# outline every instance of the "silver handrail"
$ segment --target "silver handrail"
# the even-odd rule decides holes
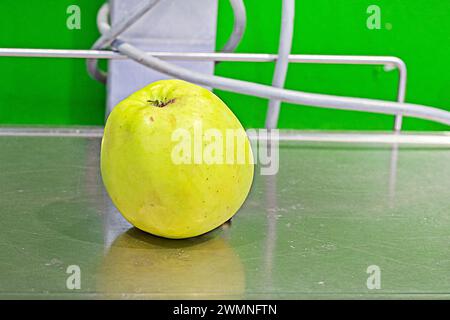
[[[288,56],[289,63],[324,64],[365,65],[381,65],[393,67],[399,70],[398,101],[403,102],[405,97],[407,78],[407,69],[405,63],[399,58],[391,56],[364,56],[342,55],[319,55],[297,54],[292,54]],[[16,48],[0,48],[0,57],[26,57],[49,58],[70,58],[93,59],[112,59],[123,60],[130,58],[116,51],[108,50],[85,50],[63,49],[38,49]],[[279,58],[277,54],[236,53],[183,52],[147,52],[148,55],[167,61],[223,61],[246,62],[255,62],[259,63],[276,61]],[[401,129],[401,124],[397,131]]]
[[[193,72],[189,70],[175,66],[148,55],[144,52],[133,46],[118,39],[111,43],[112,47],[124,53],[137,62],[160,72],[176,77],[213,87],[245,94],[300,104],[307,104],[311,106],[371,112],[375,112],[387,114],[393,114],[397,116],[396,123],[401,125],[401,120],[400,116],[403,114],[439,122],[450,124],[450,113],[442,110],[430,107],[411,104],[395,103],[380,100],[366,99],[333,96],[307,93],[298,91],[284,90],[249,82],[214,76]],[[103,14],[99,14],[99,20],[102,25],[107,25],[107,16]],[[106,34],[114,34],[115,30],[106,28]],[[124,23],[129,21],[118,23],[118,28]],[[408,110],[404,109],[408,106]]]

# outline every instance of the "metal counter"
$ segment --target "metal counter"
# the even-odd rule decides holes
[[[341,298],[437,297],[450,298],[450,135],[440,137],[445,143],[412,143],[374,142],[369,139],[356,139],[354,143],[332,142],[326,135],[316,134],[314,138],[280,142],[280,171],[275,177],[256,174],[250,195],[244,205],[231,222],[203,236],[186,240],[167,240],[149,235],[129,226],[113,206],[104,190],[99,170],[99,153],[101,130],[46,129],[26,130],[9,128],[0,130],[0,298],[85,298],[89,299],[132,298],[158,299],[171,298]],[[80,289],[68,289],[68,266],[78,266],[80,270]],[[380,289],[369,289],[370,265],[379,268]]]

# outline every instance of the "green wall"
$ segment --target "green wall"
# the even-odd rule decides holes
[[[296,17],[293,53],[319,54],[394,55],[402,58],[408,66],[408,82],[406,100],[450,110],[450,66],[448,62],[450,55],[450,2],[439,0],[299,0],[296,4]],[[0,124],[62,124],[100,125],[104,122],[105,86],[88,78],[84,60],[62,59],[0,58]],[[0,5],[0,47],[61,48],[88,49],[98,36],[95,24],[96,13],[104,0],[29,0],[25,1],[3,0]],[[292,89],[331,94],[394,100],[396,96],[398,74],[396,70],[385,72],[382,67],[358,66],[290,64],[286,87]],[[393,117],[389,116],[314,108],[287,104],[283,104],[280,119],[280,127],[308,129],[353,129],[388,130],[392,128]],[[280,26],[281,1],[267,0],[246,0],[248,19],[247,31],[237,52],[276,53]],[[267,104],[267,100],[216,90],[218,94],[234,111],[246,127],[263,127]],[[274,67],[274,63],[247,63],[223,62],[216,67],[216,74],[229,77],[270,84]],[[219,10],[217,48],[221,49],[232,29],[232,13],[228,0],[219,0]],[[82,10],[81,30],[69,30],[66,26],[66,8],[72,4],[77,4]],[[371,3],[381,7],[381,30],[369,30],[366,26],[367,15],[366,10]],[[412,130],[449,130],[446,126],[415,119],[405,119],[404,128]],[[432,57],[428,62],[427,55]]]

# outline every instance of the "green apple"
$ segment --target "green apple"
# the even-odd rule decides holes
[[[101,149],[101,173],[106,188],[115,206],[128,221],[139,229],[155,235],[170,238],[187,238],[205,233],[219,226],[231,218],[239,209],[248,195],[252,183],[254,171],[253,158],[250,143],[241,124],[228,107],[216,96],[205,88],[180,80],[161,80],[147,86],[131,95],[116,106],[107,119]]]

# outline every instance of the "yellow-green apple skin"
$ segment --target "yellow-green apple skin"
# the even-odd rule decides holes
[[[158,236],[176,239],[192,237],[203,234],[219,226],[231,218],[239,209],[248,195],[252,183],[254,171],[252,153],[249,141],[241,124],[228,107],[216,96],[205,88],[180,80],[162,80],[153,83],[134,93],[117,105],[107,119],[101,149],[101,171],[104,184],[115,206],[128,221],[139,229]],[[203,135],[210,129],[218,129],[223,137],[223,151],[224,157],[231,152],[237,161],[239,153],[246,152],[245,162],[206,163],[206,161],[182,163],[173,160],[174,147],[181,141],[175,141],[173,133],[181,128],[195,134],[195,124],[201,123]],[[244,148],[236,140],[233,147],[226,147],[227,130],[234,130],[245,136]],[[209,143],[203,140],[203,148]],[[193,160],[195,151],[193,146],[192,155]],[[196,139],[192,135],[192,143]]]

